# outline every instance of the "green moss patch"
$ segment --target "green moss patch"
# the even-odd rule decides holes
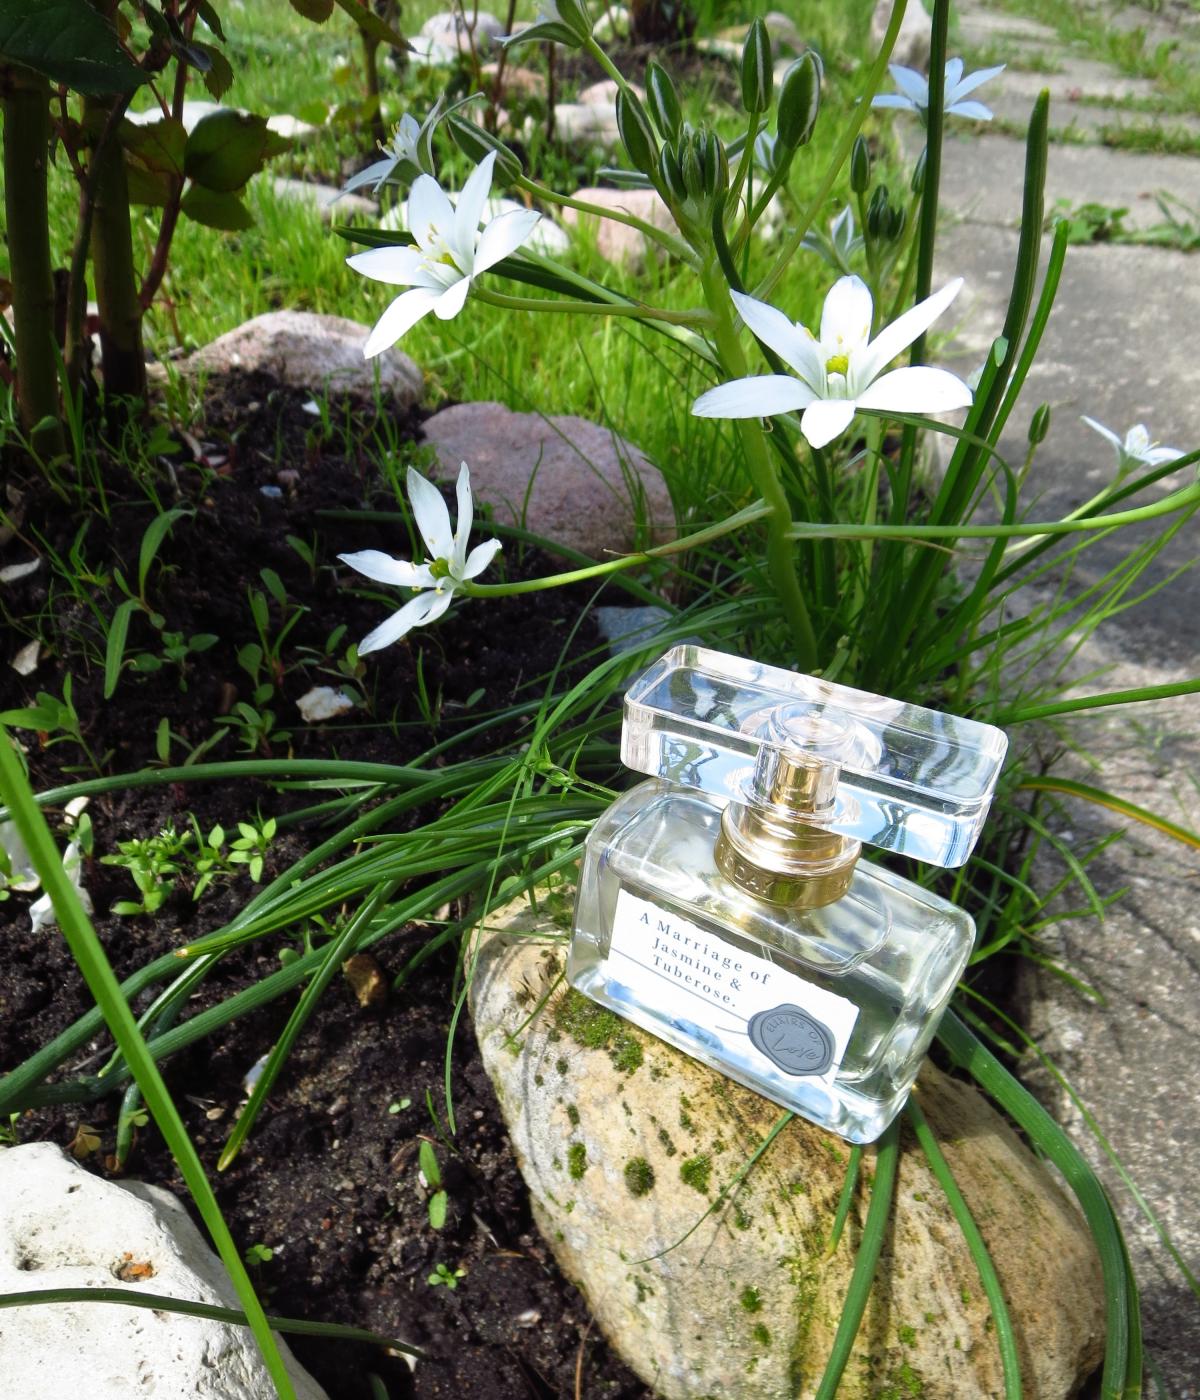
[[[685,1160],[680,1167],[680,1176],[682,1181],[700,1193],[708,1195],[712,1165],[711,1159],[708,1154],[702,1154]]]
[[[624,1169],[625,1184],[630,1194],[636,1197],[645,1196],[655,1185],[655,1173],[651,1164],[643,1157],[634,1157],[627,1162]]]
[[[633,1074],[643,1063],[643,1052],[640,1044],[620,1017],[595,1003],[574,989],[570,989],[555,1005],[554,1014],[556,1025],[583,1048],[606,1051],[617,1070]]]
[[[569,1176],[576,1180],[582,1179],[588,1168],[586,1145],[580,1142],[570,1144],[567,1154],[567,1168]]]

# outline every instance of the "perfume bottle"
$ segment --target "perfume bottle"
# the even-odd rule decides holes
[[[639,677],[626,693],[621,757],[628,767],[652,776],[619,798],[597,822],[586,844],[567,971],[571,984],[591,998],[748,1087],[854,1143],[873,1142],[900,1110],[973,946],[974,923],[961,909],[907,879],[859,859],[863,842],[947,868],[963,864],[978,838],[1007,746],[1006,736],[992,727],[699,647],[677,645]]]

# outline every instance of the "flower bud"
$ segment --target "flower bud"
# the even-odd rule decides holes
[[[1049,430],[1051,418],[1051,409],[1049,403],[1042,403],[1034,412],[1031,418],[1028,430],[1028,440],[1031,447],[1037,446],[1043,442]]]
[[[687,199],[687,192],[683,179],[679,160],[672,147],[665,145],[659,150],[658,167],[661,184],[668,197],[681,205]]]
[[[743,104],[748,113],[762,113],[770,107],[772,101],[774,80],[770,37],[764,21],[757,17],[750,25],[744,44],[741,62],[741,88]]]
[[[660,135],[666,141],[677,141],[682,124],[682,111],[677,91],[669,74],[656,61],[650,60],[645,73],[646,103],[650,116]]]
[[[907,212],[903,205],[890,206],[885,237],[893,242],[898,241],[903,233],[907,220]]]
[[[866,224],[867,230],[871,238],[876,239],[886,236],[890,213],[889,194],[886,185],[880,184],[874,191],[868,205]]]
[[[850,183],[852,191],[856,194],[864,194],[870,183],[870,154],[865,139],[860,135],[855,139],[850,158]]]
[[[685,138],[680,151],[680,167],[687,196],[696,203],[702,202],[705,196],[704,181],[704,173],[701,150],[701,144],[704,133],[693,132],[688,134]]]
[[[623,144],[635,168],[648,176],[652,176],[657,167],[657,143],[647,115],[638,98],[625,88],[619,88],[616,97],[616,121]]]
[[[782,82],[778,105],[777,124],[778,137],[786,149],[795,149],[807,143],[811,136],[819,110],[820,100],[821,68],[815,53],[810,50],[788,68]]]
[[[914,168],[910,184],[912,195],[919,196],[923,193],[926,167],[927,148],[923,148]]]
[[[700,151],[703,174],[703,188],[706,199],[710,201],[725,193],[728,187],[728,160],[723,143],[714,131],[701,132],[699,139],[701,143]]]
[[[446,124],[457,147],[470,159],[479,164],[489,152],[496,152],[495,170],[506,181],[516,180],[522,174],[522,165],[515,153],[495,136],[476,124],[455,114],[446,116]]]

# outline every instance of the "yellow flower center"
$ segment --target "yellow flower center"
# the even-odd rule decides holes
[[[845,375],[848,373],[849,365],[849,359],[847,355],[843,354],[832,355],[827,361],[825,367],[827,373],[831,374],[835,373]]]
[[[431,573],[435,579],[441,579],[449,576],[451,572],[449,563],[443,559],[437,559],[432,562],[430,566]]]

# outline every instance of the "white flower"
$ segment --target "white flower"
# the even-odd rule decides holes
[[[408,471],[408,492],[415,520],[430,557],[423,565],[396,559],[374,549],[338,556],[342,561],[375,581],[422,591],[364,638],[358,649],[360,656],[382,648],[406,635],[414,627],[432,622],[446,613],[457,587],[483,573],[502,546],[494,537],[467,552],[473,509],[468,466],[462,461],[457,482],[458,526],[452,533],[448,509],[438,489],[411,467]]]
[[[979,120],[992,120],[993,112],[979,101],[962,101],[967,94],[1004,71],[1005,65],[982,69],[964,78],[962,58],[951,58],[945,64],[944,109],[946,113]],[[881,94],[872,99],[872,108],[897,108],[911,110],[925,117],[929,104],[929,87],[927,78],[915,70],[892,63],[888,68],[900,92],[893,94]]]
[[[82,883],[82,858],[77,842],[70,841],[63,856],[63,867],[76,891],[84,910],[90,915],[93,910],[92,900]],[[55,927],[58,921],[49,894],[45,894],[30,906],[29,912],[31,920],[32,933],[36,933],[44,927]]]
[[[971,405],[972,393],[958,377],[945,370],[923,366],[902,367],[881,375],[883,368],[922,334],[952,301],[962,286],[961,277],[909,310],[870,340],[873,305],[869,289],[856,275],[840,278],[824,301],[819,338],[775,308],[736,291],[731,294],[748,329],[791,367],[795,375],[779,374],[748,377],[723,384],[701,395],[691,410],[698,416],[729,418],[762,417],[802,409],[801,431],[812,447],[821,448],[847,430],[858,408],[909,413],[938,413]]]
[[[491,184],[496,155],[490,151],[467,181],[455,205],[432,177],[423,173],[415,180],[407,203],[415,245],[376,248],[348,257],[349,266],[373,280],[412,288],[396,298],[380,317],[363,349],[369,359],[394,343],[431,310],[443,321],[454,317],[463,307],[472,279],[514,252],[530,236],[541,215],[530,210],[515,210],[502,214],[480,231],[480,221]]]
[[[1130,428],[1123,440],[1115,433],[1097,421],[1085,415],[1081,415],[1083,422],[1110,442],[1116,451],[1118,462],[1118,480],[1140,466],[1156,467],[1183,455],[1179,449],[1167,446],[1161,446],[1151,441],[1147,428],[1142,424],[1137,424]]]
[[[381,145],[384,158],[375,162],[351,178],[338,194],[337,198],[369,184],[375,194],[387,182],[403,163],[421,170],[422,166],[420,147],[422,127],[410,114],[404,114],[394,129],[391,144]]]

